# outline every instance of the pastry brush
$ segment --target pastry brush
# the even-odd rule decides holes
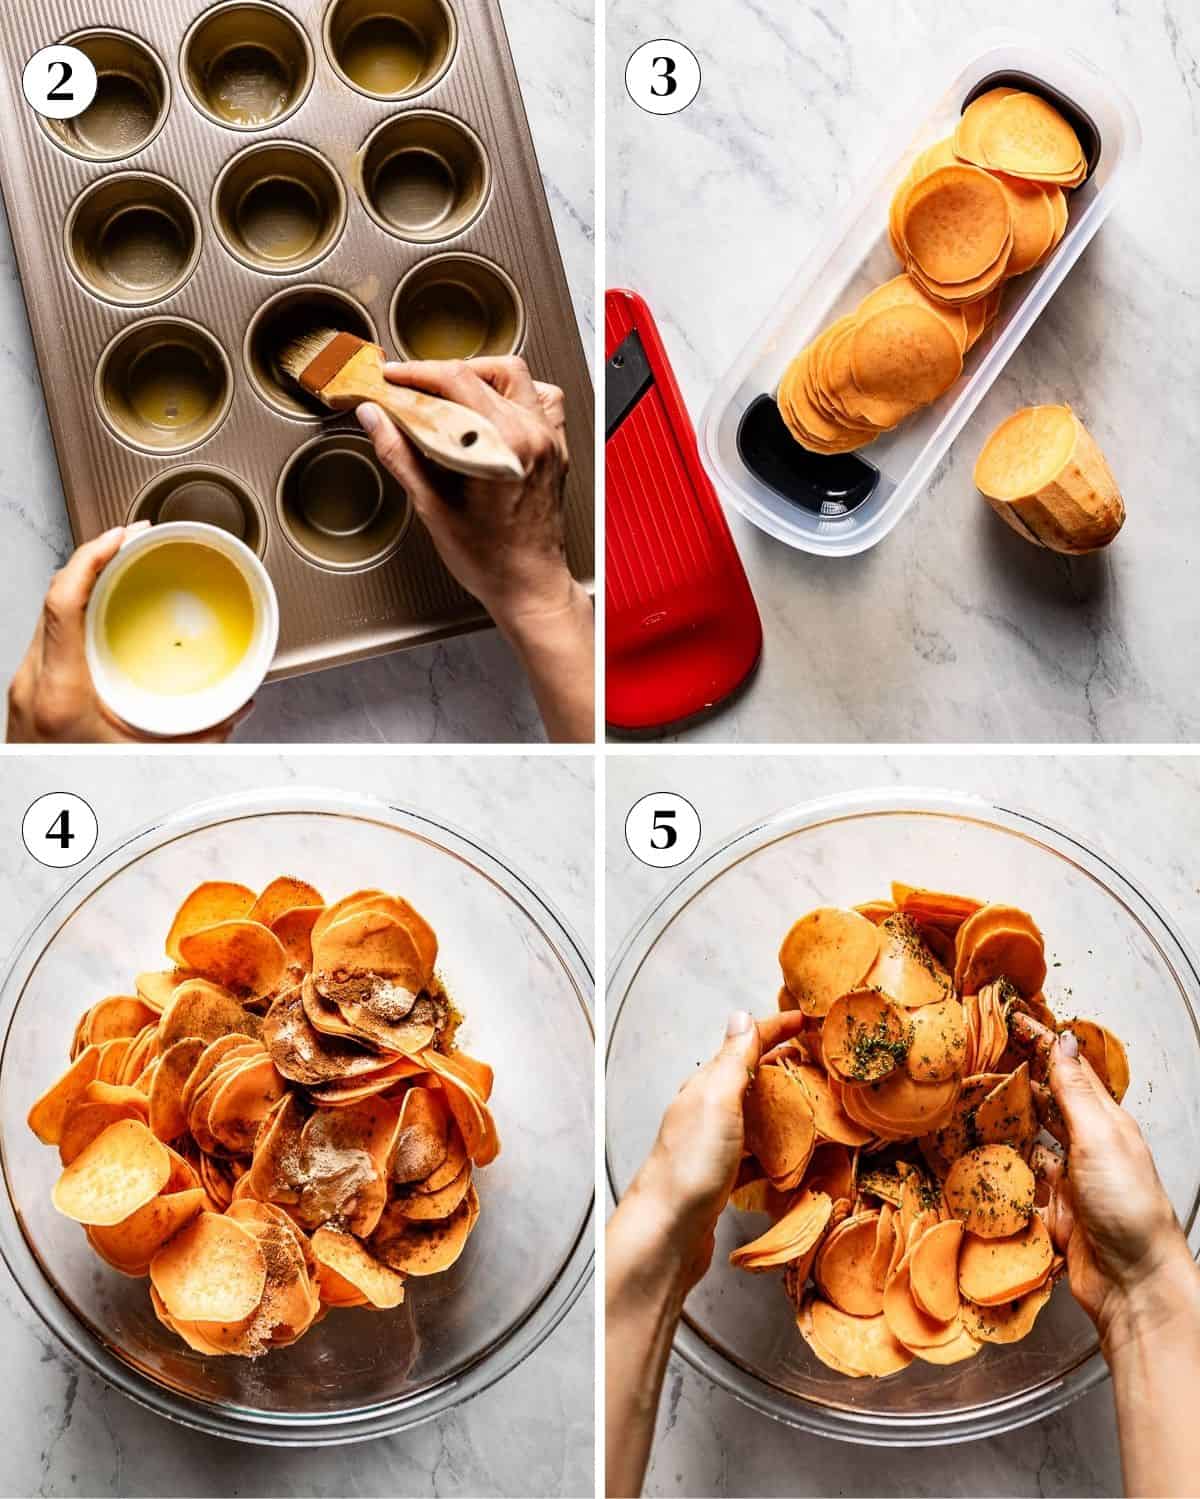
[[[367,401],[379,405],[427,458],[448,470],[481,479],[516,481],[525,478],[524,467],[489,419],[461,404],[389,382],[384,375],[385,350],[350,333],[318,328],[286,345],[278,358],[282,369],[306,391],[334,411],[348,411]]]

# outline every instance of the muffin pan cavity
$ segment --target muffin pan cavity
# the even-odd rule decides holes
[[[415,109],[384,122],[373,133],[362,150],[358,171],[364,204],[374,220],[387,231],[414,243],[430,243],[455,237],[465,231],[484,210],[491,187],[491,168],[482,141],[468,126],[444,114]]]
[[[259,0],[229,0],[203,15],[190,30],[182,48],[181,72],[192,101],[203,114],[223,127],[243,131],[259,130],[278,124],[299,109],[313,83],[314,51],[306,34],[284,10]]]
[[[82,284],[97,297],[122,306],[141,307],[167,298],[187,283],[201,255],[202,239],[199,217],[185,195],[164,177],[125,171],[100,178],[76,200],[66,222],[67,259]]]
[[[411,524],[412,510],[404,490],[377,461],[371,443],[362,435],[345,432],[316,438],[292,455],[280,478],[277,491],[277,516],[290,543],[310,564],[335,572],[359,572],[384,562],[398,550]]]
[[[265,554],[268,534],[262,506],[247,484],[235,475],[212,465],[188,464],[170,468],[147,484],[131,504],[126,520],[127,525],[146,520],[152,523],[191,522],[215,526],[242,541],[261,558]]]
[[[245,336],[244,355],[249,378],[258,394],[275,411],[297,420],[321,420],[334,416],[317,398],[308,395],[282,367],[281,356],[292,342],[323,329],[352,333],[368,341],[378,342],[378,335],[368,313],[354,298],[329,286],[304,286],[280,292],[261,307],[252,320]]]
[[[325,44],[330,61],[344,82],[375,99],[397,100],[413,97],[436,84],[450,66],[458,43],[456,14],[444,0],[333,0],[325,20]]]
[[[109,162],[126,158],[144,149],[160,132],[170,110],[170,86],[163,64],[146,44],[131,34],[117,30],[87,29],[65,37],[65,43],[82,51],[96,67],[98,84],[94,100],[83,113],[70,120],[41,120],[43,127],[60,146],[73,155],[96,162]]]
[[[178,453],[198,445],[215,432],[229,411],[233,396],[233,376],[229,359],[215,338],[199,324],[180,318],[160,318],[137,323],[117,335],[102,354],[95,377],[96,397],[102,416],[117,436],[142,452]]]
[[[474,255],[456,254],[435,257],[418,265],[402,280],[395,293],[391,311],[391,332],[401,357],[416,360],[467,359],[482,356],[506,356],[518,352],[524,340],[526,317],[523,301],[512,279],[497,266]]]
[[[269,142],[248,147],[226,164],[214,188],[212,209],[215,228],[227,250],[246,266],[266,274],[289,275],[311,268],[328,254],[343,234],[347,216],[347,194],[341,179],[319,152],[300,144]]]

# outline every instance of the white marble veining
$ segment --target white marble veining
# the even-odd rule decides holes
[[[544,740],[544,731],[529,686],[511,653],[493,630],[268,687],[258,694],[255,711],[236,736],[241,743],[512,743]],[[0,679],[7,683],[27,646],[50,575],[71,553],[71,537],[6,220],[0,206],[0,516],[5,546],[4,590],[0,603]],[[502,6],[585,347],[591,352],[594,326],[593,0],[502,0]]]
[[[10,1378],[0,1465],[0,1495],[380,1495],[590,1495],[593,1469],[593,1313],[590,1287],[538,1352],[495,1387],[441,1418],[399,1436],[350,1447],[279,1453],[207,1438],[149,1415],[91,1375],[67,1355],[31,1310],[6,1270],[0,1267],[0,1340]],[[68,884],[73,874],[45,869],[27,855],[16,833],[25,807],[47,789],[71,790],[87,798],[100,819],[100,847],[163,813],[232,791],[293,785],[357,791],[428,811],[507,855],[549,897],[589,948],[593,946],[592,764],[589,757],[323,757],[292,753],[287,756],[158,756],[152,765],[133,756],[40,759],[8,756],[0,789],[0,886],[9,897],[0,903],[0,952],[7,952],[37,911]],[[539,817],[527,815],[536,795]]]
[[[1046,817],[1106,853],[1160,904],[1194,948],[1200,941],[1195,850],[1200,833],[1200,759],[1023,756],[943,757],[920,753],[908,756],[854,755],[835,759],[799,754],[730,757],[611,755],[607,769],[607,951],[614,957],[635,922],[692,867],[734,832],[782,808],[848,790],[904,786],[968,792]],[[673,1356],[667,1378],[647,1491],[650,1495],[867,1495],[880,1494],[1107,1495],[1122,1492],[1111,1392],[1107,1384],[1046,1421],[1012,1435],[952,1448],[881,1451],[809,1437],[750,1411]],[[622,833],[625,814],[640,797],[663,789],[683,794],[697,807],[704,828],[700,848],[683,870],[655,871],[639,863],[628,850]]]
[[[906,144],[891,137],[924,101],[941,93],[968,38],[1002,25],[1081,53],[1115,79],[1133,101],[1144,132],[1142,162],[1106,222],[897,530],[870,554],[846,560],[811,557],[770,539],[729,508],[733,531],[762,613],[766,642],[761,674],[741,701],[685,737],[706,742],[1193,741],[1200,730],[1194,666],[1197,468],[1196,348],[1200,345],[1200,197],[1177,188],[1181,164],[1195,157],[1200,120],[1200,11],[1190,4],[1144,0],[1013,0],[1000,11],[986,0],[870,5],[858,0],[782,5],[753,0],[612,0],[608,14],[608,285],[639,289],[655,312],[694,421],[714,388],[862,179]],[[1071,402],[1106,452],[1125,494],[1130,518],[1117,543],[1102,556],[1068,561],[1029,546],[993,516],[974,491],[971,468],[988,432],[1019,405],[1044,401]],[[624,62],[638,43],[666,35],[689,43],[703,64],[703,92],[682,115],[658,120],[636,108],[623,89]]]

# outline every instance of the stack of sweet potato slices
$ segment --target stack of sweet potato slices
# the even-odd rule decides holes
[[[30,1109],[28,1124],[44,1143],[58,1147],[62,1171],[52,1193],[57,1209],[83,1225],[92,1249],[116,1271],[148,1279],[158,1318],[200,1355],[256,1357],[297,1340],[331,1308],[391,1309],[403,1300],[406,1279],[445,1272],[459,1259],[480,1215],[474,1170],[495,1160],[501,1146],[490,1106],[493,1070],[455,1047],[459,1016],[434,970],[439,948],[434,930],[407,900],[375,889],[358,891],[331,905],[306,881],[281,876],[259,893],[239,884],[211,880],[190,893],[177,911],[165,944],[172,968],[139,974],[133,994],[103,998],[84,1013],[74,1031],[69,1068]]]
[[[1012,1343],[1029,1334],[1063,1267],[1042,1215],[1063,1163],[1062,1129],[1046,1080],[1050,1048],[1060,1030],[1070,1028],[1100,1078],[1119,1102],[1130,1082],[1125,1048],[1112,1032],[1090,1020],[1058,1021],[1042,993],[1047,971],[1043,936],[1030,914],[1013,905],[895,884],[890,899],[812,910],[793,924],[780,948],[780,1008],[804,1012],[805,1030],[764,1057],[745,1096],[746,1152],[731,1199],[734,1208],[769,1214],[772,1226],[731,1253],[731,1264],[750,1271],[781,1269],[800,1332],[822,1364],[851,1377],[880,1377],[899,1372],[915,1359],[946,1365],[972,1357],[987,1343]]]
[[[855,310],[828,327],[787,367],[776,395],[780,412],[796,441],[813,452],[832,454],[858,450],[938,398],[959,379],[966,355],[998,315],[1006,282],[1044,265],[1062,240],[1069,219],[1065,193],[1083,182],[1088,167],[1078,138],[1069,123],[1040,96],[999,87],[974,100],[963,113],[955,133],[921,152],[892,197],[887,233],[903,272],[865,297]]]

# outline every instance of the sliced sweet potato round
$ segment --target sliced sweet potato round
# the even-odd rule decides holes
[[[729,1257],[732,1266],[749,1270],[766,1270],[785,1263],[815,1248],[830,1221],[834,1204],[826,1193],[806,1190],[799,1194],[788,1212],[759,1238],[734,1250]]]
[[[215,1091],[209,1107],[208,1127],[218,1142],[235,1154],[248,1154],[252,1151],[259,1127],[268,1114],[284,1095],[285,1083],[266,1053],[242,1061]]]
[[[189,934],[220,923],[238,920],[246,916],[255,903],[255,893],[246,886],[232,882],[210,881],[200,885],[187,896],[176,913],[166,939],[166,954],[182,967],[188,965],[181,948],[182,939]]]
[[[466,1195],[472,1181],[472,1170],[469,1162],[464,1165],[457,1178],[438,1190],[429,1192],[417,1187],[404,1190],[396,1194],[395,1199],[406,1217],[416,1220],[435,1220],[449,1217]]]
[[[202,1211],[207,1196],[202,1188],[194,1187],[172,1193],[162,1192],[121,1222],[110,1226],[94,1225],[88,1227],[87,1236],[93,1248],[110,1265],[127,1276],[139,1278],[148,1274],[151,1260],[168,1241]]]
[[[977,992],[997,979],[1007,978],[1025,995],[1040,993],[1046,976],[1043,936],[1028,913],[1014,906],[994,903],[985,906],[964,922],[957,935],[956,948],[955,986],[961,994]]]
[[[82,1224],[106,1226],[121,1222],[158,1195],[170,1176],[171,1160],[166,1148],[140,1119],[122,1119],[108,1126],[62,1171],[51,1196],[58,1211]]]
[[[180,951],[185,961],[199,973],[237,994],[255,997],[274,995],[286,971],[286,956],[279,939],[267,928],[251,920],[228,920],[187,933],[180,940]]]
[[[825,1192],[834,1203],[842,1199],[853,1199],[856,1192],[857,1152],[853,1153],[844,1145],[827,1140],[817,1143],[802,1182],[802,1186],[813,1191]]]
[[[792,925],[781,946],[779,958],[785,984],[804,1014],[824,1016],[837,998],[861,985],[879,951],[881,940],[878,929],[869,920],[855,912],[824,906],[808,913]]]
[[[915,1348],[911,1351],[920,1360],[937,1365],[949,1365],[961,1362],[975,1356],[981,1351],[982,1343],[968,1332],[965,1326],[960,1325],[957,1333],[949,1342],[939,1345]]]
[[[980,126],[979,143],[988,167],[1020,177],[1075,182],[1081,180],[1086,168],[1082,148],[1074,129],[1052,105],[1039,95],[1018,91],[997,102]]]
[[[1023,1062],[1013,1072],[1005,1076],[978,1104],[974,1118],[975,1133],[979,1144],[1009,1144],[1023,1154],[1038,1132],[1038,1124],[1033,1103],[1028,1064]]]
[[[149,1122],[152,1130],[159,1139],[169,1141],[177,1139],[187,1129],[187,1115],[182,1102],[185,1085],[206,1047],[204,1038],[192,1036],[183,1038],[168,1047],[162,1056],[151,1087]]]
[[[1010,1237],[985,1239],[972,1234],[966,1234],[959,1263],[959,1288],[963,1296],[980,1306],[1001,1305],[1015,1300],[1037,1288],[1049,1273],[1054,1250],[1048,1230],[1041,1217],[1035,1212],[1023,1229]]]
[[[195,1036],[209,1043],[229,1034],[253,1035],[260,1026],[258,1017],[247,1011],[238,998],[223,986],[204,978],[187,980],[176,989],[160,1021],[159,1044],[164,1052],[180,1040]]]
[[[88,1013],[85,1038],[89,1044],[98,1044],[124,1037],[135,1038],[146,1026],[158,1022],[158,1011],[137,996],[114,995],[108,997],[94,1005]]]
[[[880,953],[867,976],[864,987],[877,987],[897,1004],[909,1010],[946,1001],[953,996],[951,976],[930,950],[915,920],[907,914],[896,913],[884,919],[880,926],[882,941]]]
[[[963,1228],[958,1219],[949,1219],[932,1224],[917,1239],[910,1256],[910,1291],[917,1304],[929,1317],[942,1322],[954,1319],[958,1315],[960,1300],[958,1267]]]
[[[850,1216],[831,1231],[820,1246],[813,1266],[813,1277],[824,1298],[845,1313],[855,1317],[876,1317],[883,1309],[883,1286],[876,1283],[873,1267],[879,1216],[876,1211]]]
[[[258,1242],[242,1223],[231,1217],[203,1211],[155,1255],[150,1265],[150,1278],[171,1317],[204,1322],[233,1323],[248,1316],[258,1307],[266,1286],[266,1262]]]
[[[971,1150],[954,1162],[944,1184],[946,1202],[952,1214],[962,1221],[967,1231],[984,1239],[1007,1238],[1023,1229],[1033,1213],[1035,1190],[1033,1175],[1028,1166],[1010,1145],[999,1144],[982,1146]]]
[[[289,1092],[266,1121],[255,1143],[253,1159],[248,1176],[252,1193],[259,1201],[293,1205],[298,1202],[304,1184],[301,1149],[301,1136],[306,1117],[304,1106],[297,1095]]]
[[[475,1188],[471,1185],[464,1200],[448,1219],[433,1221],[413,1221],[389,1206],[369,1241],[369,1248],[386,1266],[405,1275],[426,1276],[440,1273],[450,1268],[460,1257],[479,1216],[479,1203]]]
[[[895,1338],[909,1349],[933,1347],[948,1344],[957,1336],[961,1323],[957,1314],[948,1320],[931,1318],[919,1305],[911,1292],[911,1256],[906,1254],[889,1275],[883,1298],[883,1314]]]
[[[270,929],[282,945],[288,967],[300,969],[307,973],[312,969],[312,930],[324,907],[314,905],[293,908],[281,914],[271,925]]]
[[[1049,1299],[1053,1290],[1053,1282],[1048,1278],[1042,1285],[1011,1303],[985,1307],[964,1300],[962,1307],[963,1326],[968,1333],[981,1342],[1003,1344],[1019,1342],[1031,1332],[1038,1315]]]
[[[247,919],[272,928],[278,919],[293,909],[307,907],[324,908],[324,899],[319,890],[307,882],[290,876],[280,876],[271,881],[259,894],[248,912],[243,913]]]
[[[451,1118],[443,1095],[428,1088],[415,1086],[408,1089],[401,1102],[400,1121],[391,1160],[391,1178],[399,1184],[423,1182],[445,1161],[449,1149]]]
[[[811,1323],[815,1350],[820,1358],[822,1349],[828,1351],[842,1368],[862,1377],[884,1377],[906,1368],[913,1357],[896,1339],[882,1314],[853,1315],[817,1296],[811,1303]]]
[[[404,987],[414,994],[419,993],[424,981],[419,949],[407,927],[392,917],[372,909],[350,913],[322,931],[313,927],[313,969],[318,975],[367,973],[402,980]],[[325,985],[319,981],[319,986],[327,993]]]
[[[758,1159],[767,1175],[779,1190],[791,1190],[801,1181],[816,1142],[816,1130],[813,1113],[804,1087],[791,1071],[783,1066],[759,1066],[745,1096],[744,1109],[746,1148]]]
[[[940,1083],[962,1076],[967,1046],[967,1032],[962,1003],[952,996],[939,1002],[926,1004],[909,1012],[908,1019],[911,1029],[911,1040],[905,1059],[905,1065],[910,1077],[919,1082]]]
[[[135,987],[140,998],[149,1006],[160,1014],[165,1009],[178,985],[187,979],[197,977],[190,969],[175,967],[168,970],[143,972],[138,975],[135,981]]]
[[[67,1070],[32,1106],[27,1117],[28,1126],[42,1143],[49,1145],[59,1145],[66,1118],[77,1102],[81,1100],[88,1085],[96,1078],[100,1060],[100,1047],[86,1046],[75,1058]]]
[[[333,1271],[375,1307],[385,1309],[396,1307],[404,1300],[404,1277],[376,1258],[353,1236],[324,1226],[312,1235],[312,1247],[319,1263]]]
[[[59,1156],[62,1166],[68,1166],[110,1125],[126,1119],[146,1121],[146,1111],[130,1101],[92,1101],[85,1096],[72,1109],[63,1128],[59,1144]]]
[[[907,1018],[886,996],[873,989],[857,989],[841,996],[829,1007],[822,1033],[822,1052],[826,1068],[842,1080],[857,1083],[875,1082],[885,1077],[904,1061],[911,1033]]]
[[[957,1077],[942,1082],[924,1083],[915,1080],[902,1068],[880,1081],[862,1086],[848,1086],[843,1094],[843,1103],[848,1113],[860,1123],[871,1128],[882,1138],[911,1139],[939,1129],[952,1113],[960,1086]]]
[[[464,1070],[456,1061],[453,1055],[445,1055],[426,1047],[418,1059],[441,1079],[451,1112],[465,1140],[469,1156],[476,1166],[487,1166],[499,1155],[500,1141],[492,1112],[474,1088],[469,1070]]]

